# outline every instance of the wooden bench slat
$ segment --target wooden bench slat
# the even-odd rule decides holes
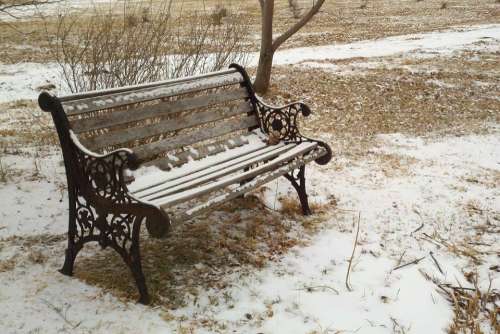
[[[317,142],[303,142],[284,154],[260,166],[243,173],[233,176],[229,178],[210,183],[202,186],[169,196],[149,201],[150,202],[163,208],[167,208],[174,205],[214,191],[235,183],[247,180],[253,177],[264,173],[276,168],[281,164],[285,163],[312,150],[317,146]]]
[[[237,131],[257,126],[258,122],[256,116],[252,115],[239,119],[226,121],[211,127],[204,128],[194,133],[181,134],[171,138],[167,138],[154,142],[136,147],[134,150],[140,161],[144,161],[159,154],[179,148],[194,144],[194,143],[220,136],[222,136]]]
[[[65,111],[67,115],[76,115],[90,112],[105,109],[158,99],[215,88],[239,83],[244,80],[240,73],[232,73],[228,74],[210,77],[173,84],[170,84],[137,90],[124,92],[108,95],[94,97],[62,102]]]
[[[262,142],[258,144],[248,145],[242,145],[234,150],[230,149],[228,150],[223,154],[217,155],[215,152],[214,155],[210,155],[210,161],[204,161],[200,159],[199,161],[191,161],[189,168],[180,168],[171,170],[167,173],[164,173],[160,176],[155,175],[154,179],[148,180],[150,179],[142,177],[139,183],[134,182],[129,187],[129,191],[134,194],[138,194],[138,193],[163,184],[167,182],[188,178],[197,173],[211,168],[218,165],[227,163],[255,153],[264,150],[268,147],[268,143]],[[181,153],[199,154],[199,149],[197,149],[192,152],[192,150],[188,150]],[[175,159],[178,155],[173,156],[169,159]],[[234,140],[229,140],[235,144],[238,143]],[[245,143],[248,144],[248,139]],[[225,154],[229,152],[230,154]]]
[[[189,76],[148,83],[139,84],[98,90],[76,93],[59,97],[60,102],[65,102],[107,95],[137,90],[165,85],[170,85],[188,81],[197,80],[205,78],[227,74],[235,73],[237,71],[233,68],[217,71]]]
[[[246,135],[239,135],[229,139],[219,141],[201,146],[196,148],[196,151],[187,150],[179,153],[174,156],[163,157],[149,161],[143,164],[143,166],[155,166],[163,170],[169,170],[182,165],[189,161],[202,159],[208,156],[212,156],[230,149],[242,146],[249,143]]]
[[[267,152],[259,151],[258,155],[254,155],[248,158],[244,157],[237,162],[230,161],[229,163],[217,166],[214,168],[203,171],[203,173],[197,173],[189,178],[164,183],[160,186],[137,195],[141,199],[150,201],[184,191],[233,173],[239,170],[242,170],[250,166],[276,157],[291,149],[298,144],[291,143],[277,148],[273,150],[274,146],[269,146],[270,150]]]
[[[238,197],[271,181],[318,158],[325,153],[324,149],[320,148],[312,153],[289,164],[275,170],[269,173],[258,176],[253,180],[223,194],[212,198],[209,201],[191,208],[183,213],[172,216],[171,220],[174,224],[179,223],[206,212],[228,201]],[[164,208],[168,209],[169,205]]]
[[[160,178],[153,183],[138,190],[132,191],[133,194],[142,198],[177,185],[185,183],[206,175],[220,171],[222,169],[247,161],[264,154],[283,148],[286,144],[282,143],[275,145],[269,145],[262,142],[263,146],[251,145],[252,149],[238,152],[224,159],[212,159],[208,162],[202,162],[196,167],[190,166],[182,167],[188,171],[182,175],[184,176],[177,178],[172,178],[166,173],[165,177]],[[294,144],[290,144],[290,148]],[[256,146],[256,150],[252,148]],[[199,166],[204,165],[205,167]]]
[[[251,112],[253,108],[249,102],[244,101],[236,105],[222,108],[221,110],[211,110],[200,112],[195,112],[189,115],[179,117],[179,118],[163,120],[157,123],[143,126],[132,127],[109,132],[98,136],[84,139],[81,140],[83,144],[96,150],[109,146],[113,146],[162,134],[178,130],[194,127],[200,125]]]
[[[248,97],[248,92],[246,88],[237,88],[239,89],[219,92],[208,95],[199,96],[182,99],[174,101],[161,101],[157,104],[148,106],[140,106],[129,110],[117,111],[102,114],[95,117],[91,117],[83,119],[70,120],[73,131],[77,134],[94,130],[101,129],[132,122],[144,120],[150,118],[163,116],[178,112],[187,111],[211,105],[228,102]]]

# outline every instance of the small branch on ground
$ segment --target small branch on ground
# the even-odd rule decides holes
[[[411,231],[410,236],[411,236],[415,233],[421,230],[424,226],[424,221],[420,213],[415,209],[413,209],[413,213],[414,211],[419,217],[421,221],[421,225],[416,229],[412,232]]]
[[[435,264],[438,269],[441,273],[442,274],[444,275],[444,273],[436,258],[434,256],[432,251],[429,252],[431,253],[429,253]]]
[[[397,263],[397,266],[401,265],[402,261],[403,258],[406,252],[406,249],[401,255]]]
[[[410,262],[406,263],[402,265],[400,265],[392,269],[392,271],[394,271],[405,267],[410,265],[417,264],[426,257],[424,255],[424,257],[416,259]]]
[[[339,291],[332,287],[324,285],[321,285],[317,286],[305,286],[304,288],[296,289],[299,291],[304,290],[302,291],[312,292],[316,289],[326,289],[331,291],[338,295],[339,295]]]
[[[350,291],[352,291],[352,289],[349,282],[349,277],[355,252],[356,247],[358,240],[359,233],[360,227],[360,221],[361,213],[359,212],[358,216],[357,229],[355,239],[351,256],[349,262],[348,270],[347,270],[345,282],[346,288]]]
[[[58,314],[64,321],[67,324],[73,329],[76,329],[81,323],[81,321],[76,324],[74,324],[67,319],[67,312],[71,306],[70,304],[63,313],[63,307],[58,307],[48,301],[44,299],[41,299],[41,301]]]

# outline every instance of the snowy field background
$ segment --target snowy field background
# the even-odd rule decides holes
[[[440,32],[436,32],[398,36],[370,41],[364,41],[345,44],[338,44],[315,47],[305,47],[278,51],[274,59],[275,65],[289,65],[301,63],[306,66],[323,68],[325,65],[316,61],[353,59],[360,57],[409,56],[410,52],[414,56],[429,57],[443,55],[450,55],[456,51],[482,48],[475,43],[487,40],[498,41],[500,37],[500,24],[491,24],[468,27],[460,27]],[[31,99],[40,92],[40,88],[52,84],[58,88],[54,91],[59,95],[71,93],[60,76],[60,70],[58,65],[54,63],[34,63],[4,64],[0,63],[0,87],[3,93],[0,97],[0,103],[23,99]],[[258,61],[258,53],[251,53],[248,58],[248,66],[256,66]],[[483,47],[498,47],[497,42]]]

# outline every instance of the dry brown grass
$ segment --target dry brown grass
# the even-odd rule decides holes
[[[237,284],[238,277],[245,276],[248,271],[262,268],[272,261],[278,259],[292,247],[305,244],[304,233],[311,233],[327,219],[326,215],[319,213],[307,218],[299,217],[292,213],[290,217],[268,210],[253,196],[248,196],[244,199],[239,199],[209,214],[175,226],[169,237],[163,240],[147,238],[145,234],[142,240],[142,250],[143,266],[154,304],[173,310],[183,305],[189,300],[195,300],[200,291],[211,289],[219,290]],[[114,251],[108,250],[83,254],[77,259],[76,276],[89,284],[98,286],[126,300],[136,299],[136,288],[126,267],[119,256]],[[231,297],[226,295],[225,300],[218,300],[215,295],[212,304],[225,303],[231,306]],[[292,230],[302,230],[300,239]]]
[[[41,264],[47,262],[50,257],[48,253],[53,251],[55,249],[59,248],[61,241],[65,240],[66,235],[58,235],[43,234],[39,235],[27,236],[20,237],[15,235],[6,238],[0,239],[0,250],[4,249],[18,249],[11,257],[0,260],[0,272],[10,271],[15,269],[20,263]]]
[[[493,280],[490,276],[488,288],[484,289],[480,288],[478,283],[479,277],[478,272],[463,272],[464,278],[469,282],[471,287],[467,287],[440,282],[440,280],[419,268],[420,273],[428,280],[435,284],[440,294],[452,305],[453,311],[453,320],[447,330],[448,334],[473,334],[496,333],[500,333],[500,308],[498,304],[500,301],[500,291],[493,286]]]
[[[500,291],[493,289],[491,280],[487,291],[482,291],[477,284],[477,273],[466,273],[467,280],[473,284],[474,288],[466,288],[459,286],[441,285],[441,291],[453,306],[454,317],[452,323],[448,329],[448,333],[453,334],[457,334],[461,333],[468,334],[483,334],[487,330],[492,330],[492,333],[500,333],[500,309],[497,305],[500,300]]]
[[[36,146],[54,145],[58,143],[57,135],[54,129],[51,117],[49,113],[43,112],[39,109],[35,101],[23,100],[6,103],[0,103],[0,110],[3,110],[0,114],[0,152],[5,153],[15,153],[21,149]]]
[[[10,271],[14,269],[16,265],[16,262],[14,257],[10,257],[12,258],[1,260],[0,261],[0,273],[3,272]]]
[[[302,209],[299,200],[294,197],[286,196],[288,197],[283,197],[279,199],[281,206],[280,212],[290,217],[297,217],[302,215]],[[310,200],[309,201],[309,205],[312,211],[316,214],[323,214],[330,210],[335,208],[337,204],[337,200],[333,196],[328,203],[320,203]]]
[[[268,96],[276,105],[300,98],[312,107],[313,115],[303,123],[304,132],[332,134],[340,147],[349,157],[366,154],[373,145],[371,139],[377,134],[398,132],[406,134],[426,136],[432,133],[443,135],[448,133],[461,134],[484,131],[484,124],[489,122],[496,123],[500,122],[500,100],[496,97],[500,95],[500,58],[497,53],[479,52],[472,51],[450,57],[438,57],[426,59],[406,58],[403,65],[401,58],[384,58],[380,65],[373,68],[360,70],[362,59],[354,59],[350,64],[345,61],[341,68],[352,74],[330,72],[319,69],[295,67],[275,67],[274,78]],[[478,81],[482,84],[470,84]],[[350,71],[351,66],[357,70]]]
[[[412,157],[404,155],[384,153],[382,153],[375,155],[376,165],[386,177],[393,177],[408,176],[411,172],[411,167],[419,161]]]

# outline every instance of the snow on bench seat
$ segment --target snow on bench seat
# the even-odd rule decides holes
[[[316,142],[304,142],[297,144],[297,143],[285,145],[283,149],[283,153],[255,168],[242,172],[237,173],[226,178],[215,179],[206,176],[206,181],[215,181],[198,186],[173,188],[172,191],[167,190],[157,195],[153,194],[145,197],[139,197],[141,200],[146,201],[166,209],[174,205],[203,195],[236,183],[242,182],[265,173],[276,169],[282,165],[302,156],[315,149],[318,145]],[[229,174],[224,169],[216,173],[217,177]],[[199,185],[199,180],[192,180],[193,184]],[[263,159],[259,159],[258,161],[263,161]],[[183,189],[178,192],[175,191]]]
[[[246,193],[263,185],[273,180],[318,158],[325,154],[326,150],[321,147],[316,147],[315,149],[305,156],[295,159],[290,163],[268,173],[263,174],[256,177],[252,180],[216,196],[201,204],[196,205],[179,215],[172,216],[172,222],[181,222],[189,219],[194,216],[198,215]]]
[[[243,156],[259,152],[267,147],[266,138],[260,130],[255,130],[250,133],[242,136],[239,138],[245,144],[231,148],[227,147],[224,151],[210,155],[198,160],[191,159],[190,161],[180,166],[167,171],[162,170],[154,165],[150,166],[142,167],[132,173],[135,179],[132,183],[128,185],[128,189],[132,194],[139,195],[151,188],[157,187],[168,182],[184,182],[196,176],[205,175],[203,172],[207,170],[212,170],[217,166],[231,161]],[[190,149],[191,156],[197,157],[197,153],[195,149]],[[175,158],[175,155],[169,154],[170,159]]]

